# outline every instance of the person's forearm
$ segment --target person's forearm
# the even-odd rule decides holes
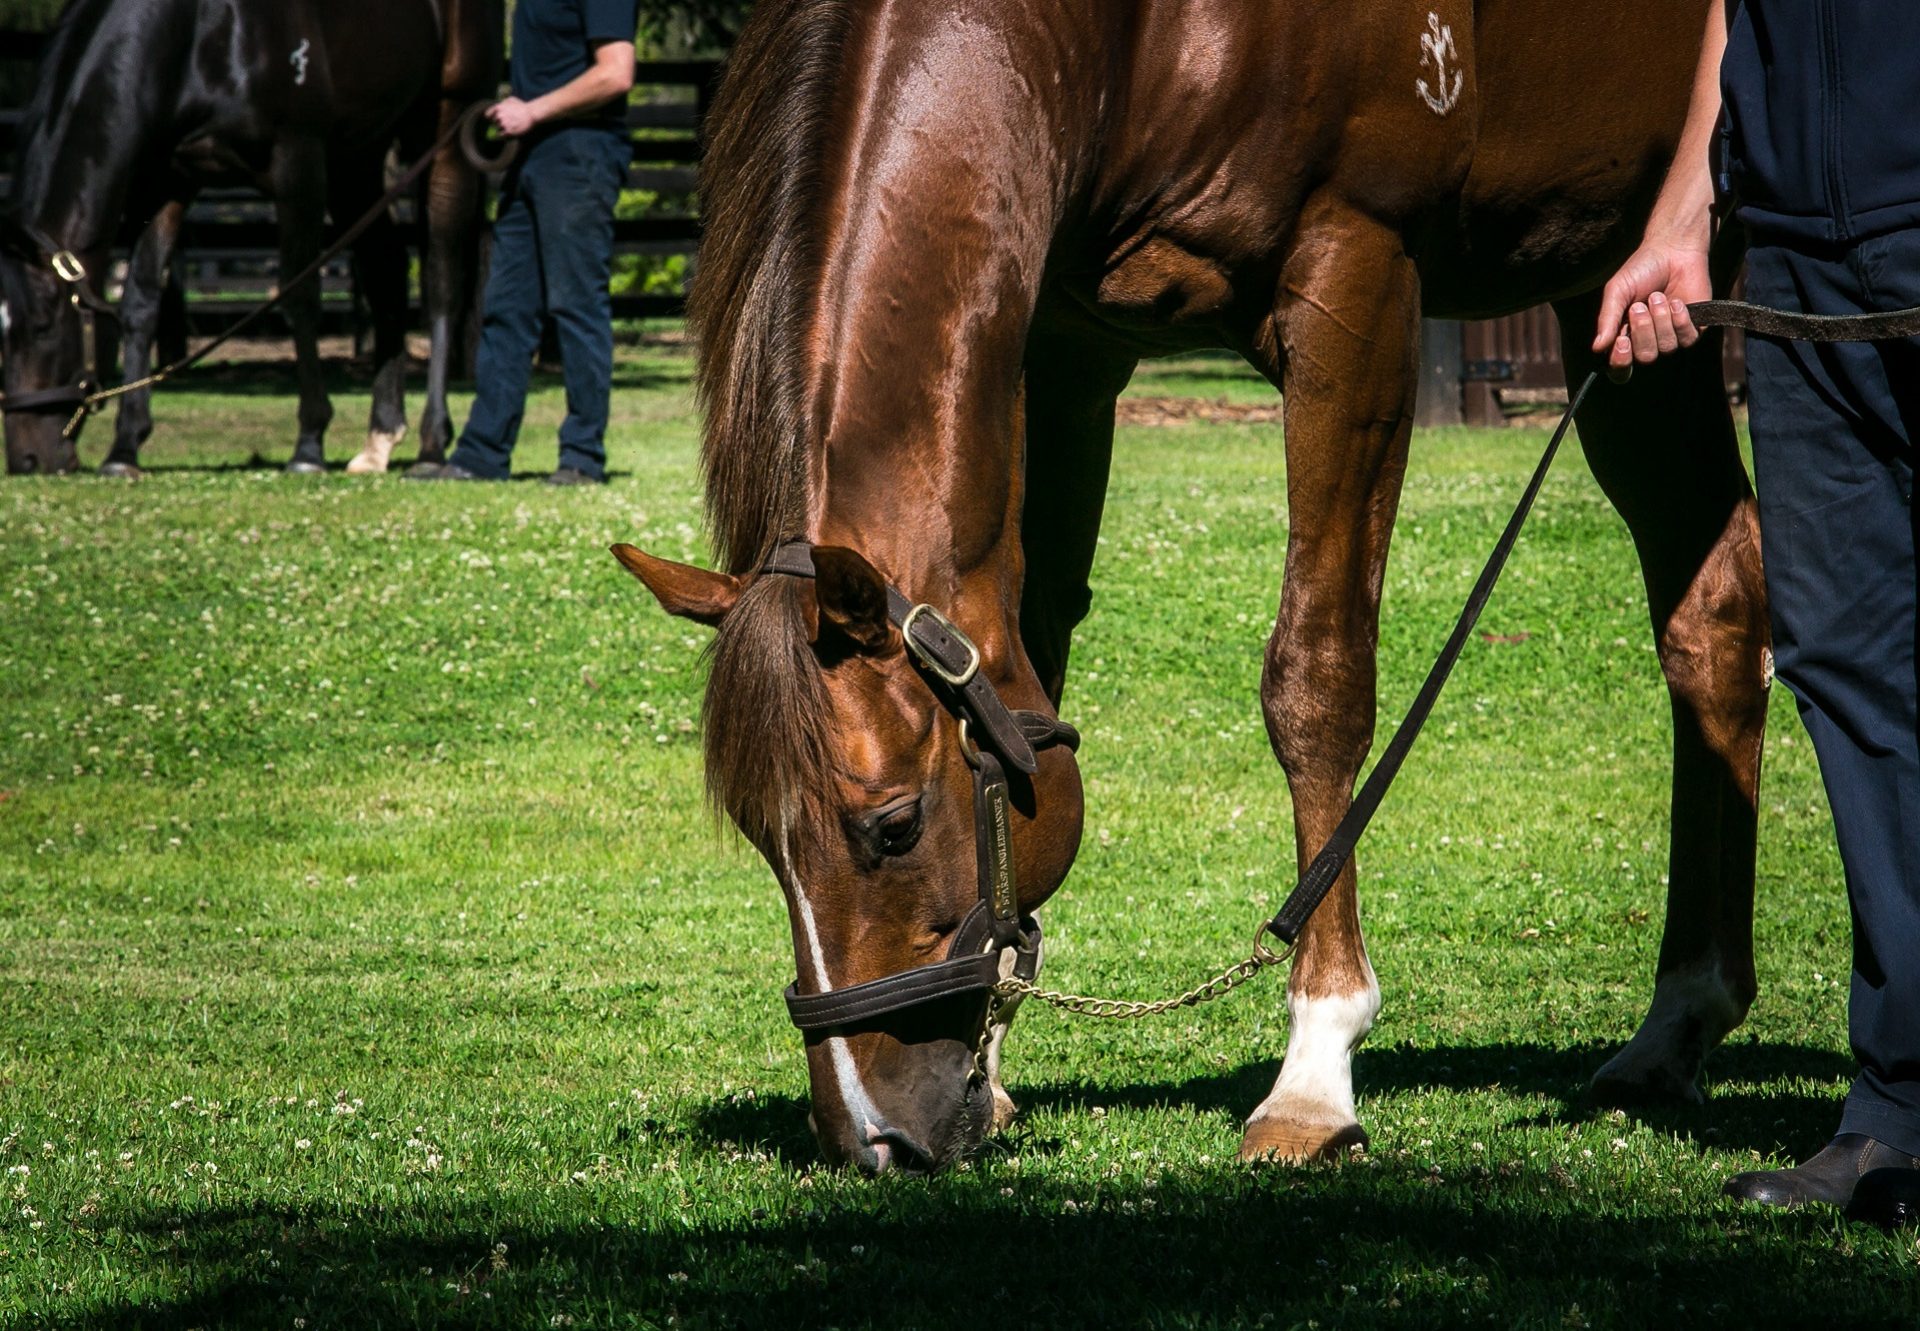
[[[559,88],[528,101],[527,106],[536,124],[569,118],[592,112],[629,91],[633,84],[634,54],[629,43],[609,43],[597,49],[594,66]]]
[[[1721,113],[1720,69],[1727,39],[1725,0],[1711,0],[1700,58],[1696,69],[1689,110],[1673,163],[1646,227],[1648,239],[1691,240],[1702,243],[1711,236],[1711,211],[1715,195],[1712,164],[1712,144]]]

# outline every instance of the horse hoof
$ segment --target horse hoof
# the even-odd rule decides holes
[[[405,437],[406,431],[404,427],[393,431],[369,430],[366,446],[346,465],[346,473],[354,475],[367,475],[384,474],[388,469],[393,451]]]
[[[110,460],[105,462],[97,469],[96,474],[99,478],[112,479],[137,480],[143,478],[146,473],[134,463]]]
[[[284,474],[291,475],[324,475],[327,469],[324,464],[306,459],[296,458],[284,466]]]
[[[1630,1050],[1624,1050],[1595,1073],[1589,1085],[1589,1096],[1596,1104],[1607,1107],[1627,1108],[1657,1106],[1700,1106],[1706,1103],[1706,1094],[1694,1072],[1663,1063],[1643,1064],[1629,1058]]]
[[[1017,1116],[1017,1107],[1005,1089],[998,1085],[992,1085],[991,1090],[993,1109],[991,1130],[996,1133],[1004,1132],[1012,1126]]]
[[[1341,1160],[1352,1154],[1364,1152],[1369,1142],[1367,1134],[1357,1122],[1341,1125],[1304,1123],[1260,1117],[1248,1123],[1239,1152],[1240,1159],[1245,1162],[1303,1163]]]

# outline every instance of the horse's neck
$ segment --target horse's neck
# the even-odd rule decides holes
[[[78,25],[63,34],[44,64],[32,121],[21,144],[13,195],[18,216],[63,246],[83,252],[108,245],[113,239],[137,174],[154,149],[162,117],[156,114],[158,84],[167,81],[171,72],[141,64],[136,71],[128,69],[125,51],[128,35]],[[167,63],[156,56],[153,66]],[[71,80],[60,78],[70,68]]]
[[[907,88],[884,116],[845,111],[827,124],[821,174],[828,182],[812,222],[821,259],[808,334],[808,419],[814,435],[812,520],[816,533],[863,547],[904,584],[918,578],[967,583],[1004,581],[1016,572],[1024,441],[1019,414],[1023,355],[1073,162],[1036,160],[1064,139],[1058,127],[1069,113],[1032,92],[1046,83],[1011,67],[1010,56],[982,60],[962,29],[918,18],[892,30],[885,45],[856,35],[849,48],[859,54],[841,76],[857,86]]]

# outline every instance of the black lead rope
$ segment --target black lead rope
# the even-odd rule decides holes
[[[1408,712],[1337,827],[1266,928],[1290,946],[1311,916],[1331,889],[1398,774],[1441,693],[1504,568],[1577,411],[1599,376],[1594,371],[1583,381],[1553,433],[1516,508],[1472,590],[1452,632]]]

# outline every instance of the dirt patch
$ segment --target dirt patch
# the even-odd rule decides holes
[[[1117,404],[1117,420],[1119,424],[1133,426],[1170,426],[1196,421],[1206,423],[1276,423],[1283,419],[1281,403],[1260,404],[1232,402],[1225,398],[1211,399],[1165,396],[1129,396],[1121,397]]]

